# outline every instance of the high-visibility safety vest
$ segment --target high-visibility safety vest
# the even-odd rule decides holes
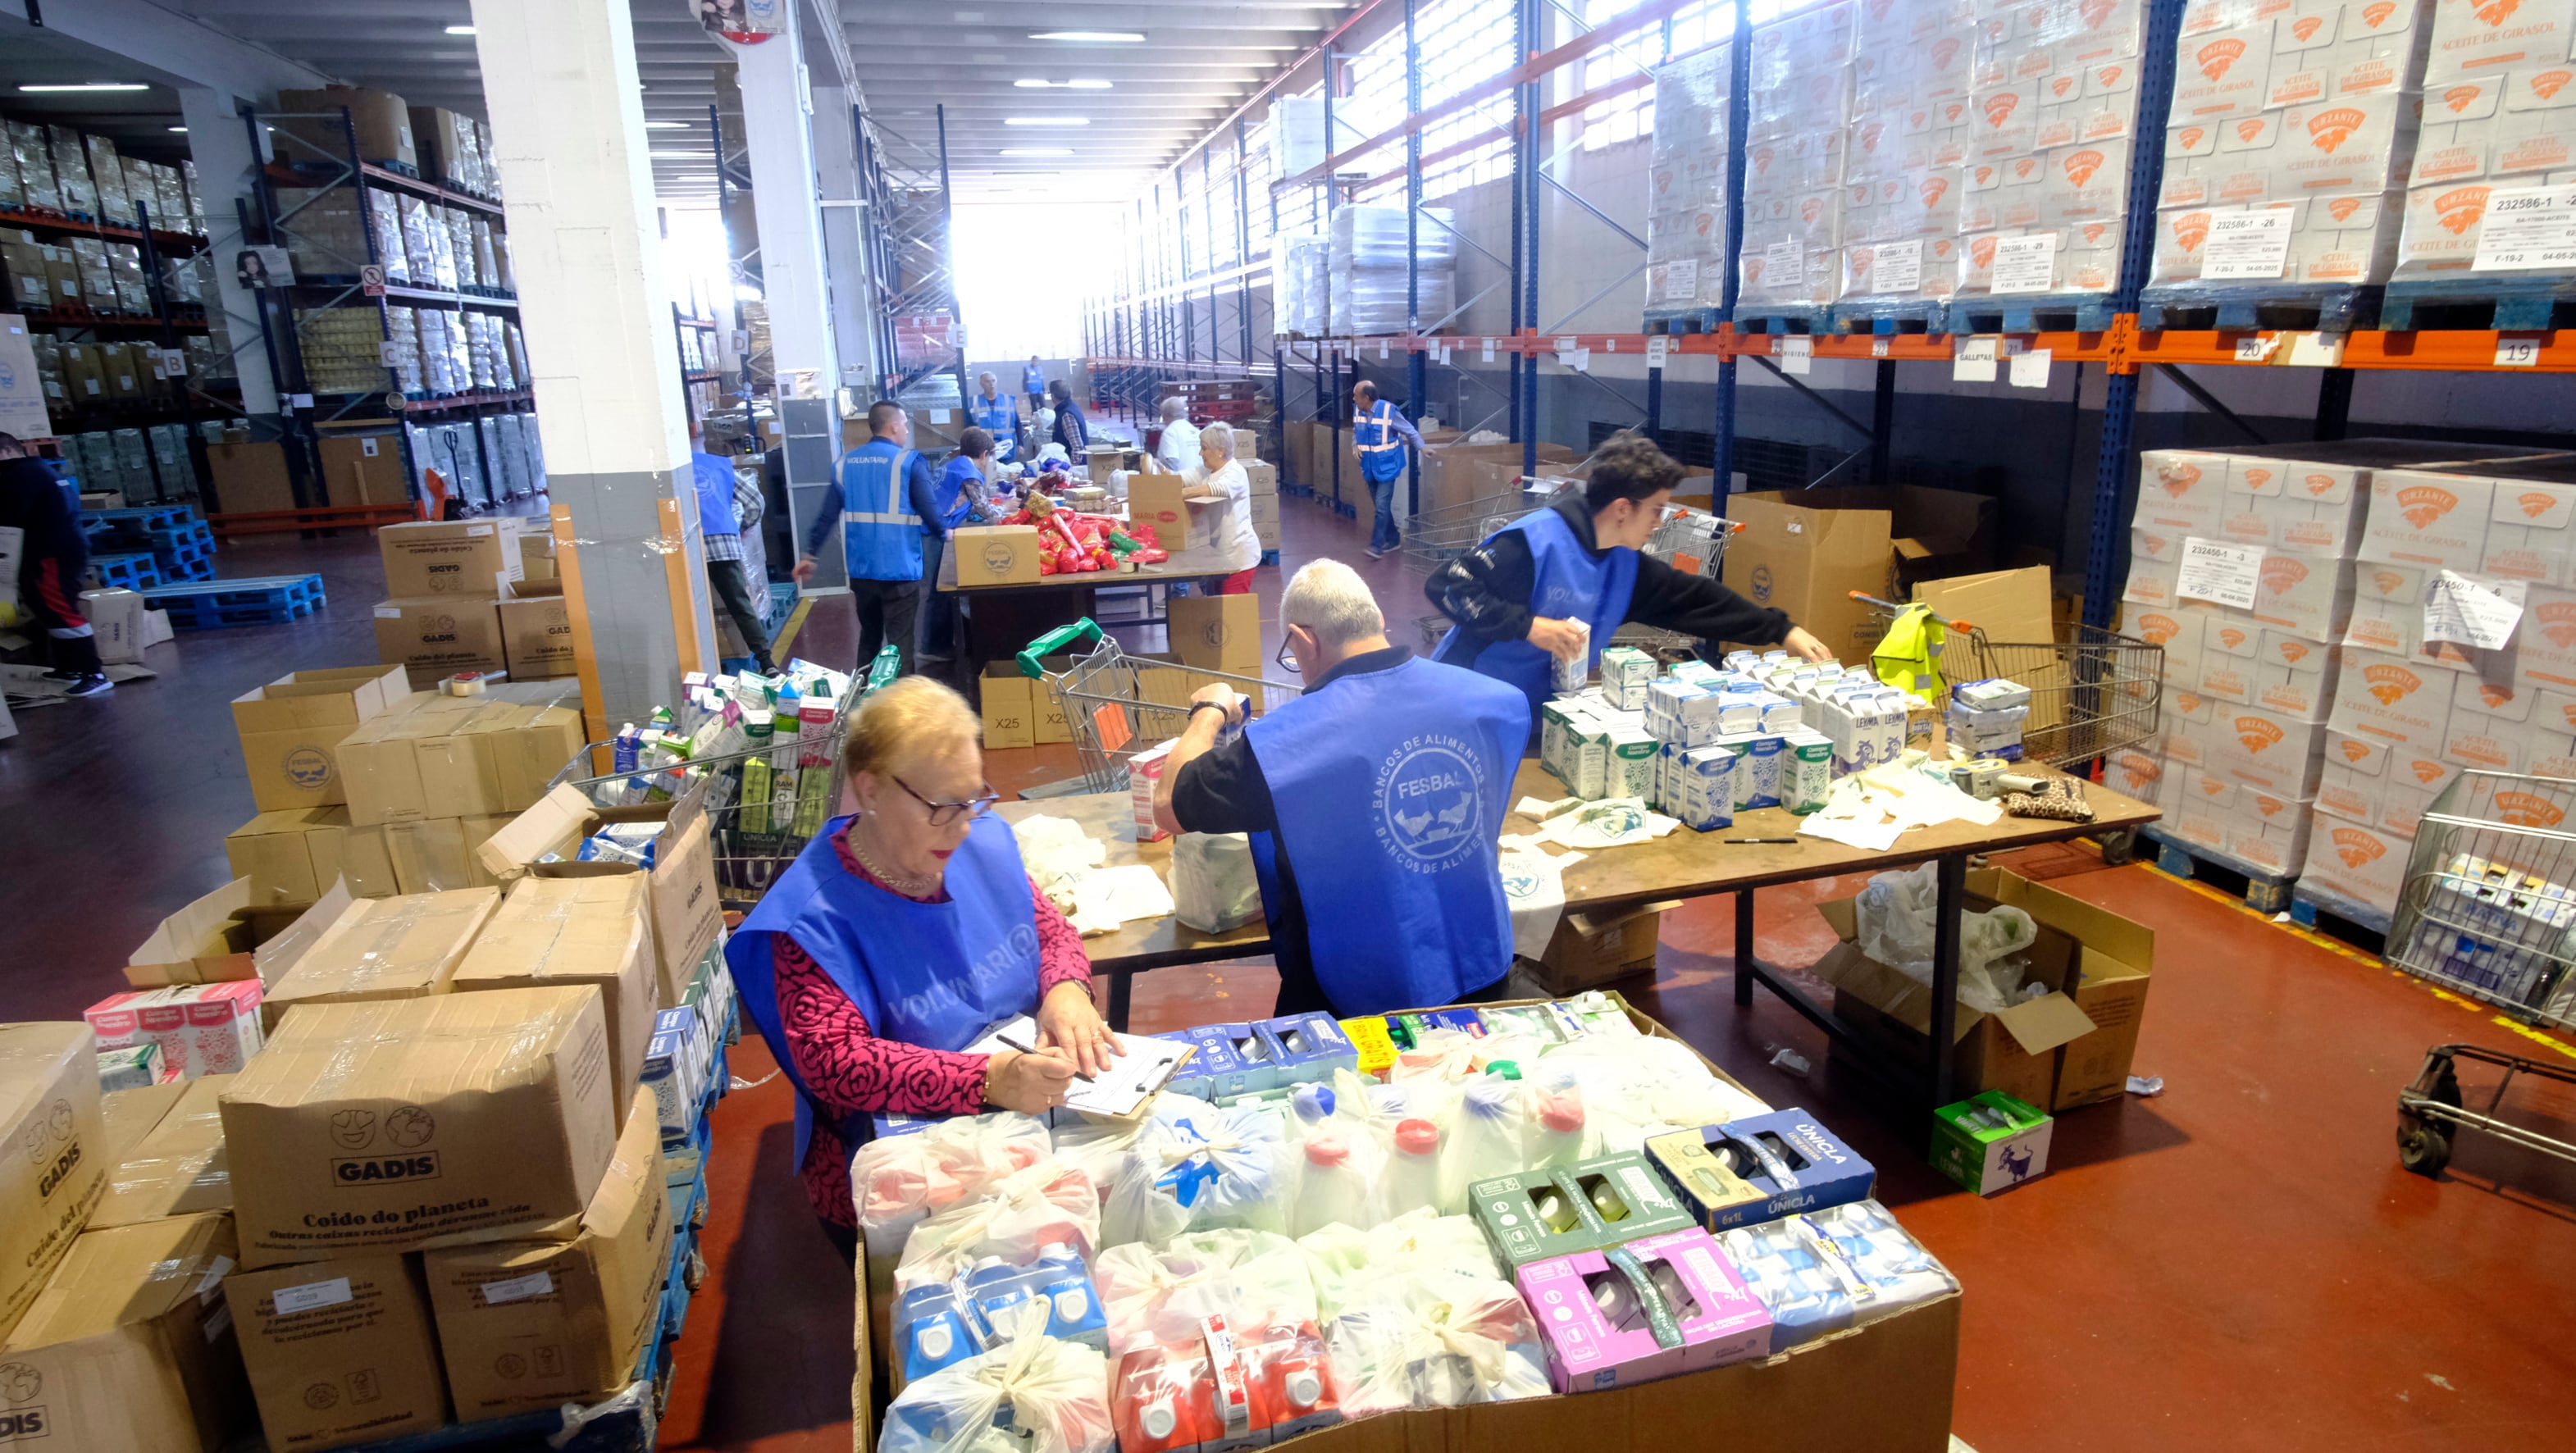
[[[837,475],[843,498],[843,536],[847,573],[851,579],[882,581],[919,580],[923,572],[922,536],[924,523],[912,508],[908,495],[908,482],[916,453],[880,438],[842,455]]]
[[[1356,415],[1354,425],[1354,445],[1365,477],[1372,482],[1386,482],[1398,477],[1404,466],[1403,440],[1393,425],[1394,407],[1389,401],[1380,398],[1369,410]]]
[[[983,428],[993,435],[995,443],[995,459],[1000,462],[1011,462],[1016,456],[1019,427],[1018,398],[998,396],[988,402],[979,395],[970,401],[970,415],[975,426]]]

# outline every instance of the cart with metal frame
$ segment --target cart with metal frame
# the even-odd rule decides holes
[[[1999,678],[2014,681],[2032,692],[2023,738],[2023,761],[2065,769],[2153,739],[2159,728],[2164,653],[2162,647],[2139,638],[2073,622],[2058,622],[2053,640],[2045,642],[1995,642],[1969,621],[1935,619],[1946,638],[1937,643],[1947,681]],[[1892,616],[1917,607],[1853,592],[1850,597]],[[1954,636],[1965,636],[1968,650],[1960,656]]]
[[[2517,1146],[2576,1163],[2576,1146],[2503,1118],[2501,1111],[2508,1091],[2518,1076],[2534,1076],[2563,1085],[2576,1086],[2576,1070],[2461,1042],[2431,1048],[2416,1079],[2399,1093],[2398,1142],[2400,1164],[2408,1171],[2435,1178],[2448,1163],[2456,1130],[2464,1127],[2490,1134]],[[2465,1105],[2456,1065],[2463,1060],[2504,1070],[2493,1092],[2476,1109]]]
[[[1147,657],[1131,656],[1093,620],[1086,618],[1041,636],[1015,658],[1022,674],[1052,690],[1081,766],[1085,792],[1117,792],[1129,786],[1129,764],[1136,756],[1179,734],[1186,727],[1192,693],[1208,684],[1222,683],[1251,699],[1251,715],[1260,715],[1299,695],[1299,684],[1212,671]],[[1055,673],[1046,670],[1046,660],[1085,643],[1094,648]]]
[[[2394,967],[2535,1025],[2576,1028],[2576,877],[2576,833],[2564,825],[2576,814],[2576,781],[2473,770],[2463,772],[2442,790],[2421,820],[2385,943],[2386,960]]]

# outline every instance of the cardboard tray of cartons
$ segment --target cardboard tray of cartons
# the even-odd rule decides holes
[[[505,886],[531,874],[545,879],[632,875],[641,869],[614,862],[540,861],[551,853],[570,860],[583,838],[609,823],[663,822],[655,843],[647,899],[652,924],[659,1008],[675,1007],[682,1001],[695,968],[722,929],[722,915],[713,867],[712,836],[705,805],[706,783],[701,777],[676,799],[628,807],[598,808],[571,784],[559,786],[484,843],[477,853],[482,865]]]
[[[1774,1356],[1603,1391],[1385,1414],[1338,1424],[1273,1444],[1327,1453],[1424,1453],[1428,1450],[1584,1449],[1586,1453],[1664,1453],[1714,1442],[1732,1453],[1945,1453],[1949,1446],[1963,1296],[1954,1292]],[[880,1270],[873,1289],[864,1245],[856,1267],[856,1367],[852,1388],[852,1453],[872,1453],[877,1439],[872,1398],[876,1342],[887,1337],[892,1268]],[[1644,1035],[1679,1041],[1679,1036],[1610,993]],[[1732,1078],[1701,1055],[1713,1075],[1732,1084]]]
[[[2121,1096],[2136,1047],[2154,956],[2153,930],[1998,867],[1969,872],[1967,906],[1980,912],[2004,903],[2028,911],[2039,931],[2029,958],[2029,980],[2048,984],[2053,992],[1992,1015],[1959,1005],[1954,1022],[1953,1093],[1960,1096],[1997,1089],[2033,1105],[2060,1111]],[[1927,986],[1864,955],[1856,943],[1856,900],[1844,899],[1817,905],[1841,941],[1809,970],[1836,987],[1834,1012],[1897,1055],[1920,1060],[1925,1054],[1931,997]]]
[[[266,811],[344,803],[347,796],[335,754],[337,746],[363,723],[391,711],[411,693],[400,665],[378,665],[296,671],[234,699],[232,710],[257,806]]]

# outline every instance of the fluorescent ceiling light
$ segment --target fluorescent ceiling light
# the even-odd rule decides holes
[[[179,134],[185,134],[188,130],[187,126],[182,125],[178,126],[173,126],[166,128],[170,133]]]
[[[1107,90],[1112,88],[1113,83],[1107,80],[1095,79],[1077,79],[1058,81],[1039,78],[1024,78],[1014,81],[1015,87],[1033,89]]]
[[[646,121],[645,125],[647,129],[661,129],[665,130],[680,129],[689,129],[694,123],[678,121]]]
[[[1007,158],[1068,157],[1075,154],[1072,148],[1002,148],[998,154]]]
[[[16,88],[23,93],[122,92],[136,92],[148,90],[150,85],[142,83],[99,82],[55,83],[23,84]]]
[[[477,33],[475,25],[470,24],[449,25],[444,28],[444,33],[451,36],[472,36]]]
[[[1068,30],[1034,33],[1029,34],[1031,40],[1110,44],[1143,43],[1147,37],[1141,32]]]
[[[1074,127],[1087,126],[1090,118],[1069,116],[1039,116],[1035,117],[1006,117],[1004,125],[1016,127]]]
[[[648,156],[653,159],[708,161],[714,160],[711,152],[682,151],[649,151]]]

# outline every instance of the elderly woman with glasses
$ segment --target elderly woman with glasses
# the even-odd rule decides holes
[[[1076,1073],[1097,1074],[1118,1050],[1091,997],[1089,964],[1078,934],[1029,879],[1010,825],[987,811],[998,798],[984,777],[977,717],[958,693],[928,678],[908,676],[870,696],[850,724],[844,760],[855,815],[832,820],[761,900],[727,947],[743,1004],[797,1090],[795,1155],[808,1195],[838,1249],[854,1255],[856,1221],[848,1170],[851,1153],[870,1136],[871,1116],[972,1114],[992,1107],[1039,1114],[1061,1103]],[[987,1054],[963,1052],[994,1025],[1034,1013],[1038,1032],[1028,1045]]]

